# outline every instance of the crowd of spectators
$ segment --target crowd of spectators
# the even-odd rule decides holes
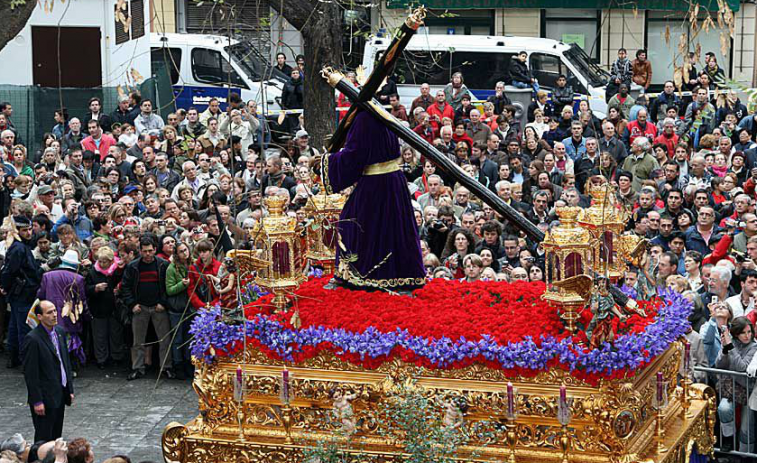
[[[286,118],[293,139],[276,154],[255,101],[244,102],[233,92],[224,111],[216,98],[202,111],[188,107],[160,117],[151,101],[135,93],[121,99],[109,115],[97,97],[91,99],[88,113],[73,118],[64,107],[55,112],[55,124],[34,153],[21,143],[15,130],[11,104],[0,104],[3,179],[0,183],[0,254],[5,260],[0,274],[1,304],[11,309],[0,311],[0,346],[7,344],[8,368],[17,368],[21,362],[23,339],[35,321],[28,316],[31,305],[38,296],[56,304],[75,370],[89,364],[104,369],[111,363],[130,369],[128,380],[141,379],[150,368],[168,378],[185,379],[193,374],[188,348],[188,326],[193,312],[222,299],[233,264],[222,259],[228,249],[252,247],[251,233],[266,213],[261,199],[274,194],[286,198],[288,213],[304,222],[302,207],[319,186],[311,177],[310,161],[320,153],[310,144],[302,115]],[[757,180],[757,117],[726,87],[723,74],[712,54],[705,55],[704,71],[696,72],[694,58],[682,97],[671,79],[657,97],[630,96],[631,82],[648,89],[653,69],[642,49],[631,62],[622,49],[612,67],[608,114],[602,120],[592,113],[586,99],[576,98],[564,75],[548,93],[521,67],[520,84],[535,91],[523,125],[507,95],[504,79],[485,103],[479,103],[465,85],[463,75],[455,72],[446,88],[433,94],[425,83],[408,109],[402,105],[391,79],[376,95],[402,121],[543,231],[555,224],[557,206],[590,206],[586,182],[600,175],[615,188],[616,204],[630,213],[626,231],[650,240],[649,251],[641,268],[629,268],[622,283],[644,298],[652,297],[658,288],[673,287],[694,302],[690,336],[696,365],[756,373],[754,330],[757,283],[757,216],[754,209]],[[544,280],[544,252],[532,240],[409,146],[402,146],[399,161],[412,197],[428,278],[511,281]],[[723,434],[733,436],[736,407],[743,424],[751,409],[743,399],[750,391],[723,396],[719,409]],[[293,76],[285,89],[285,104],[293,109],[304,102],[300,62],[292,69],[282,60],[276,64]],[[2,444],[25,462],[23,444]],[[60,461],[50,442],[41,461]],[[697,374],[695,380],[717,382],[716,376]]]
[[[0,463],[92,463],[96,462],[92,444],[86,439],[81,437],[66,441],[60,438],[53,441],[30,443],[21,434],[17,433],[0,442]],[[127,455],[117,455],[103,459],[98,456],[98,461],[105,463],[133,463]],[[156,463],[150,460],[144,460],[139,463]]]

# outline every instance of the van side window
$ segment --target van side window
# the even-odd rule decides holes
[[[181,48],[156,47],[151,49],[151,60],[153,72],[160,77],[160,73],[167,72],[170,78],[171,85],[178,85],[181,67],[182,52]]]
[[[454,52],[452,59],[452,67],[450,78],[452,73],[459,72],[463,74],[465,85],[471,89],[484,89],[489,90],[493,89],[498,81],[505,81],[507,76],[509,76],[509,67],[514,54],[510,53],[492,53],[470,52]]]
[[[575,88],[578,82],[572,79],[573,74],[562,61],[561,57],[557,55],[546,54],[542,53],[531,53],[529,58],[530,64],[530,68],[534,76],[539,82],[540,87],[551,90],[555,88],[557,79],[560,74],[566,75],[575,92],[584,93],[585,91],[581,85],[581,88]]]
[[[245,88],[247,87],[226,59],[224,59],[219,51],[203,48],[194,48],[191,55],[192,61],[192,72],[195,79],[199,82],[220,85],[227,83],[230,79],[232,86]]]
[[[432,52],[414,51],[405,51],[397,64],[395,74],[398,84],[418,85],[425,83],[434,86],[444,86],[450,82],[452,74],[456,72],[462,72],[467,87],[471,89],[493,89],[497,81],[504,80],[508,74],[509,66],[513,53],[465,52],[436,51]],[[377,62],[381,55],[380,51],[376,56]]]

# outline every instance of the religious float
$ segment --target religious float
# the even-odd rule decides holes
[[[460,461],[575,462],[687,462],[713,451],[716,403],[713,389],[678,378],[690,367],[683,335],[688,328],[689,303],[676,293],[664,293],[650,302],[625,298],[625,308],[597,283],[605,280],[594,272],[605,270],[611,283],[627,263],[636,260],[634,238],[601,232],[590,224],[604,218],[607,231],[624,219],[608,201],[605,187],[591,189],[594,204],[590,209],[565,208],[559,211],[561,223],[545,235],[547,283],[464,282],[433,280],[410,296],[381,291],[367,293],[343,288],[326,289],[327,277],[291,278],[303,274],[304,243],[319,251],[318,259],[324,259],[323,235],[329,230],[322,215],[320,225],[304,231],[277,211],[264,221],[270,253],[235,252],[241,271],[260,275],[245,288],[246,295],[263,290],[271,293],[243,306],[245,323],[237,322],[218,306],[205,311],[193,322],[193,352],[197,371],[193,385],[199,397],[200,416],[188,424],[171,423],[164,431],[163,449],[166,462],[302,462],[303,450],[346,430],[355,444],[355,461],[402,461],[402,449],[377,433],[381,403],[400,387],[415,387],[438,405],[441,417],[452,404],[461,404],[457,425],[494,424],[482,442],[472,438],[456,452]],[[599,328],[593,319],[599,305],[606,302],[621,316],[609,316],[601,344],[593,341]]]
[[[325,442],[338,442],[343,461],[401,462],[409,457],[401,436],[382,432],[396,425],[383,412],[399,391],[411,390],[434,406],[430,419],[467,436],[455,449],[452,460],[491,462],[704,462],[713,451],[716,401],[713,389],[689,382],[689,345],[685,341],[691,304],[675,292],[663,292],[649,301],[636,301],[633,292],[615,286],[629,264],[640,265],[646,242],[622,233],[628,216],[616,203],[613,189],[599,177],[586,186],[593,202],[589,209],[558,208],[559,221],[545,233],[461,171],[459,167],[393,119],[371,96],[422,19],[423,10],[416,11],[397,35],[371,77],[359,90],[330,69],[323,76],[355,103],[331,139],[330,154],[348,142],[346,134],[359,111],[369,112],[541,246],[545,260],[545,283],[431,280],[416,290],[399,292],[389,282],[366,291],[332,283],[331,274],[339,276],[349,263],[340,238],[340,211],[350,203],[326,188],[309,199],[305,224],[285,214],[283,201],[275,196],[265,199],[268,212],[253,235],[254,251],[232,251],[241,281],[237,307],[209,307],[196,315],[191,330],[196,375],[192,384],[199,398],[199,416],[187,424],[171,423],[164,429],[162,445],[165,461],[182,463],[251,462],[319,462],[309,451]]]

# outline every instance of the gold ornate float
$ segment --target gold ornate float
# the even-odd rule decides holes
[[[460,461],[509,461],[526,462],[688,462],[691,451],[709,455],[713,450],[716,406],[713,389],[700,385],[684,389],[675,386],[683,345],[675,343],[649,366],[629,379],[603,381],[597,386],[590,385],[561,370],[545,371],[532,378],[508,377],[501,371],[477,365],[457,370],[426,369],[397,360],[388,362],[375,370],[367,370],[341,360],[326,352],[301,364],[287,365],[253,349],[233,360],[222,360],[209,366],[199,361],[193,386],[199,397],[200,415],[188,424],[172,423],[163,431],[163,451],[166,462],[218,463],[223,462],[301,462],[304,448],[315,445],[317,439],[331,439],[341,424],[330,418],[336,405],[335,390],[343,404],[348,398],[356,434],[360,439],[360,446],[355,448],[356,461],[367,461],[367,456],[381,456],[380,461],[399,461],[402,455],[401,448],[376,433],[378,412],[382,402],[396,389],[414,379],[414,385],[439,404],[439,415],[445,413],[442,405],[457,397],[465,399],[469,407],[464,417],[464,427],[479,422],[500,422],[512,425],[500,429],[486,442],[472,441],[458,451]],[[572,420],[563,428],[557,418],[558,398],[562,384],[567,387]],[[658,371],[664,380],[667,405],[657,414],[654,407]],[[512,382],[517,392],[514,401],[517,419],[507,422],[507,382]],[[234,399],[235,378],[241,378],[246,394],[241,402]],[[285,387],[281,379],[285,367],[291,378]],[[512,448],[508,443],[508,429],[512,432]]]

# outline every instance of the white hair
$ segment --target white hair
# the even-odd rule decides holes
[[[718,279],[727,284],[729,284],[732,277],[732,271],[729,267],[719,266],[712,267],[710,277],[717,276]],[[717,263],[724,262],[729,262],[726,260],[722,260]]]
[[[645,137],[637,137],[632,144],[644,150],[645,151],[649,150],[650,146],[650,144],[649,140]]]
[[[511,183],[508,181],[504,180],[500,180],[495,184],[495,188],[497,192],[498,191],[502,188],[506,186],[509,187],[511,187]]]

